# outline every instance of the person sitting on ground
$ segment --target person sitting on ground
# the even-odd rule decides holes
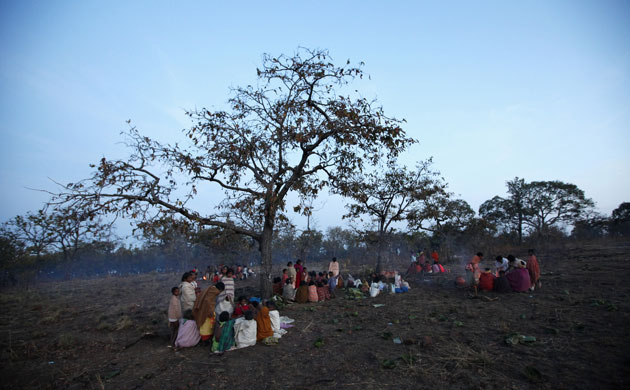
[[[182,277],[182,282],[179,287],[180,291],[180,300],[182,311],[192,310],[194,303],[196,299],[195,288],[193,284],[193,277],[190,272],[186,272]]]
[[[519,262],[514,262],[517,266],[505,274],[507,278],[513,291],[518,292],[523,292],[528,291],[531,286],[531,283],[528,271],[520,260]],[[510,259],[510,257],[507,258]]]
[[[281,327],[281,323],[279,311],[277,309],[275,302],[270,300],[266,302],[266,304],[269,310],[269,316],[273,333],[274,331],[273,337],[277,338],[281,338],[284,334],[288,333],[283,329]]]
[[[170,333],[170,341],[169,346],[174,347],[178,332],[180,321],[182,317],[181,304],[179,298],[180,291],[178,287],[173,287],[171,290],[171,296],[168,309],[168,314]]]
[[[256,341],[257,331],[257,324],[254,318],[254,312],[250,310],[245,312],[243,317],[241,317],[235,321],[234,328],[234,334],[235,344],[237,348],[242,348],[255,345]]]
[[[423,267],[423,272],[426,273],[432,273],[432,264],[431,266],[430,261],[426,261]]]
[[[308,284],[308,301],[311,302],[318,302],[318,297],[317,288],[314,281],[311,280]]]
[[[284,300],[288,302],[293,300],[295,299],[296,291],[294,287],[293,286],[293,282],[291,278],[287,278],[283,289],[283,293],[282,295]]]
[[[318,297],[318,301],[325,301],[326,299],[326,294],[327,286],[324,286],[322,282],[320,280],[316,285],[316,289]]]
[[[244,315],[245,312],[250,310],[250,306],[248,305],[248,301],[246,297],[244,296],[239,296],[237,302],[232,318],[238,318]]]
[[[230,318],[230,312],[224,311],[219,315],[218,320],[215,324],[214,331],[213,341],[212,346],[212,352],[219,353],[230,350],[234,345],[234,320]]]
[[[272,285],[273,290],[273,294],[281,296],[282,294],[283,287],[282,280],[280,277],[276,277],[273,281],[273,287]]]
[[[289,278],[288,271],[285,267],[282,271],[282,275],[281,280],[282,285],[283,287],[287,279]]]
[[[175,348],[180,348],[193,347],[199,343],[200,339],[200,335],[196,324],[193,318],[192,310],[188,309],[183,314],[183,318],[182,322],[179,327],[177,337],[175,343]]]
[[[202,342],[209,342],[213,332],[215,320],[215,307],[218,295],[224,290],[224,284],[220,282],[213,286],[211,285],[204,290],[196,301],[192,311],[196,323],[200,334]]]
[[[297,290],[295,296],[295,302],[302,304],[307,303],[308,301],[308,297],[309,293],[308,291],[308,287],[306,283],[302,282],[300,286]]]
[[[493,291],[494,287],[495,278],[496,278],[491,272],[490,268],[485,268],[484,272],[480,274],[479,281],[479,288],[484,291]]]
[[[495,262],[496,274],[498,276],[500,271],[504,271],[507,272],[509,268],[509,263],[508,259],[503,257],[500,255],[495,258]]]
[[[435,260],[433,265],[432,268],[432,273],[444,273],[445,271],[444,267],[439,263],[439,260]]]
[[[512,288],[506,276],[506,271],[501,270],[500,272],[499,270],[499,277],[496,278],[494,282],[494,291],[498,292],[499,293],[503,293],[512,292]]]
[[[540,269],[539,264],[532,248],[528,250],[527,268],[530,278],[531,286],[529,291],[534,291],[535,287],[541,288],[540,275]]]
[[[273,331],[269,314],[269,308],[263,304],[260,309],[255,318],[257,325],[257,341],[261,341],[264,342],[264,340],[270,337],[273,337]]]

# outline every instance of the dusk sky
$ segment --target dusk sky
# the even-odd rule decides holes
[[[332,1],[305,2],[115,1],[13,1],[0,4],[0,188],[0,221],[41,208],[48,196],[27,188],[56,189],[49,178],[66,183],[89,177],[90,165],[102,157],[119,158],[128,153],[120,143],[129,118],[143,134],[169,143],[184,139],[181,130],[190,125],[183,111],[197,107],[224,109],[230,87],[254,84],[263,53],[290,55],[299,47],[328,49],[337,64],[363,61],[371,80],[355,84],[363,96],[378,99],[387,114],[406,119],[406,133],[420,141],[400,160],[412,168],[417,160],[434,156],[434,165],[449,183],[449,188],[477,209],[482,202],[496,195],[505,195],[505,182],[517,176],[528,180],[559,180],[575,184],[595,201],[599,212],[607,214],[630,197],[630,1],[454,1],[438,2]],[[315,218],[319,229],[342,224],[343,200],[322,198]],[[222,193],[201,194],[200,203],[213,202]],[[293,221],[302,225],[304,220],[292,214]]]

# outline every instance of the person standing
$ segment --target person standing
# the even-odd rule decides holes
[[[191,272],[186,272],[182,277],[182,282],[179,287],[180,291],[180,295],[181,309],[183,313],[188,310],[192,311],[196,298],[195,288],[193,284],[193,276]]]
[[[527,266],[526,267],[528,271],[530,278],[531,286],[529,291],[534,291],[535,287],[541,288],[540,275],[540,269],[539,264],[532,248],[528,252]]]
[[[329,267],[328,271],[333,273],[333,277],[334,275],[335,277],[339,275],[339,264],[336,257],[333,257],[331,262],[329,263]]]

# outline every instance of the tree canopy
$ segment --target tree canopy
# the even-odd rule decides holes
[[[165,216],[179,215],[198,225],[225,228],[251,237],[259,242],[262,261],[262,294],[268,296],[271,292],[269,277],[271,270],[271,244],[276,223],[286,218],[286,196],[291,190],[304,197],[315,196],[330,183],[331,178],[342,179],[384,159],[393,159],[415,140],[407,138],[399,120],[387,116],[379,105],[355,93],[348,94],[345,87],[355,78],[363,78],[362,64],[353,67],[348,60],[344,66],[334,65],[327,51],[300,49],[292,56],[264,56],[261,68],[257,69],[258,82],[255,86],[237,87],[228,102],[230,109],[215,111],[201,109],[187,112],[194,125],[183,133],[190,140],[184,144],[168,145],[144,136],[133,126],[127,133],[127,143],[132,153],[125,159],[103,159],[92,167],[97,168],[90,178],[65,185],[53,201],[76,208],[127,216],[149,221]],[[218,210],[207,212],[191,207],[190,199],[216,196],[215,190],[223,190],[224,198]]]

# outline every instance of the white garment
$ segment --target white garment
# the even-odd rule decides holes
[[[188,310],[193,308],[196,298],[195,289],[192,283],[185,281],[180,285],[181,294],[180,298],[182,313]]]
[[[499,264],[497,261],[496,263],[495,261],[497,274],[498,274],[499,271],[507,271],[509,267],[509,262],[507,258],[502,258],[502,262]]]
[[[369,291],[371,297],[375,297],[379,294],[380,290],[379,286],[378,284],[374,282],[371,286]]]
[[[257,324],[255,320],[247,320],[243,317],[239,317],[241,318],[236,319],[234,326],[235,342],[237,348],[242,348],[252,346],[256,344],[257,332]]]
[[[283,335],[287,333],[287,331],[281,328],[281,323],[280,316],[278,310],[270,310],[269,313],[270,320],[272,329],[274,333],[274,337],[279,338]]]
[[[223,299],[217,301],[216,307],[215,308],[216,318],[218,318],[220,314],[224,311],[227,311],[230,315],[231,316],[234,310],[234,306],[232,305],[230,301],[226,301],[224,295]]]
[[[395,277],[395,288],[401,288],[401,280],[402,280],[400,275],[396,274]]]

